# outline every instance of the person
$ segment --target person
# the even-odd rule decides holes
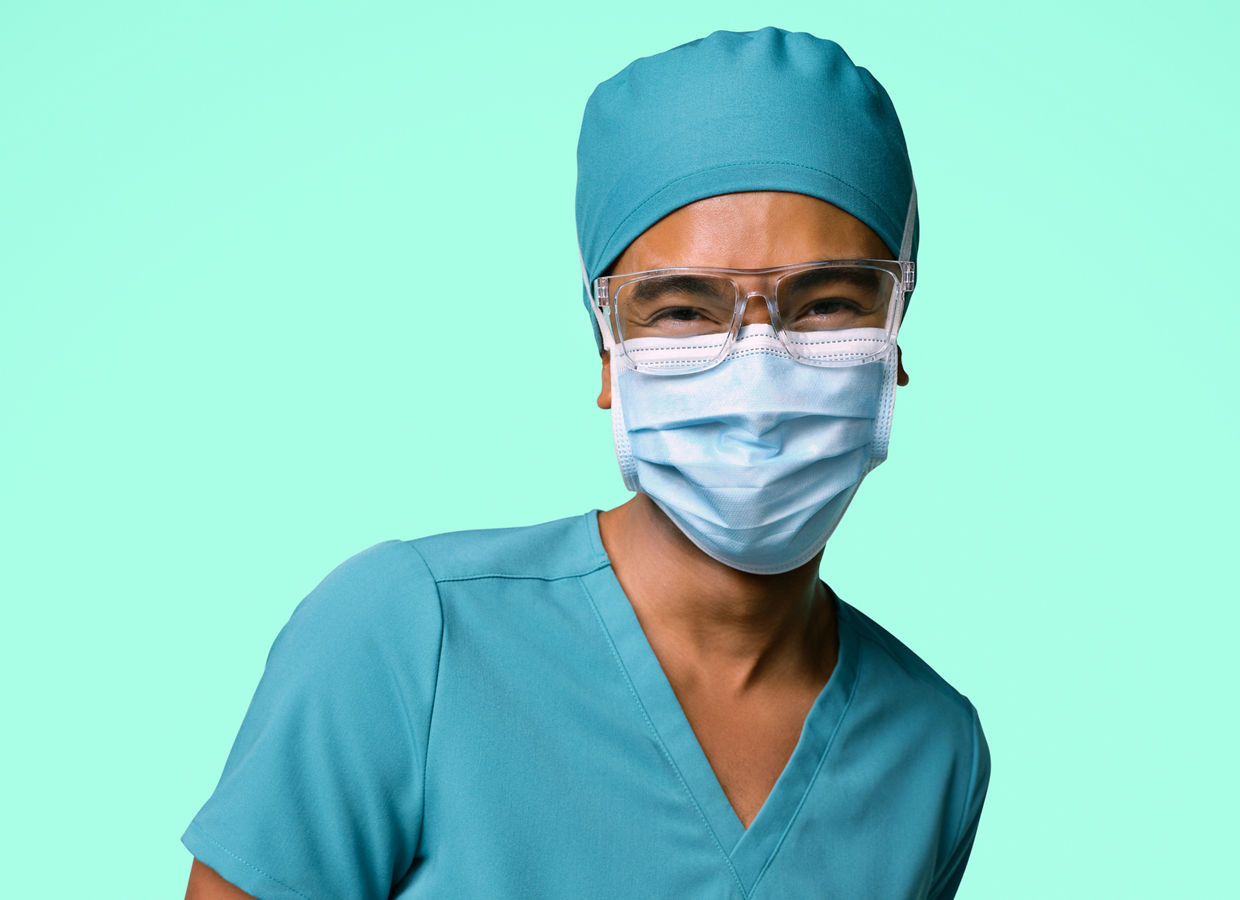
[[[635,62],[597,88],[587,104],[579,143],[577,213],[586,302],[603,362],[598,406],[610,411],[618,461],[633,498],[616,508],[529,527],[448,534],[375,545],[339,566],[298,607],[276,641],[217,788],[182,837],[194,858],[187,898],[337,898],[949,898],[955,894],[970,853],[990,775],[989,752],[973,706],[904,645],[832,591],[817,575],[826,543],[865,474],[885,458],[896,385],[907,384],[896,336],[915,282],[917,199],[902,131],[887,92],[832,41],[770,28],[748,33],[722,32]],[[874,534],[875,566],[893,537]]]

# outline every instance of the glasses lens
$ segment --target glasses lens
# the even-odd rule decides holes
[[[716,334],[728,334],[735,306],[736,288],[729,278],[707,275],[681,273],[645,277],[623,283],[616,289],[614,297],[619,338],[623,341],[644,338],[696,338]]]
[[[792,273],[781,278],[776,289],[777,306],[786,332],[817,332],[859,328],[886,328],[892,298],[898,281],[893,272],[881,267],[861,265],[825,266]]]

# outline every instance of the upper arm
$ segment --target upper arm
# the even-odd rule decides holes
[[[393,885],[407,874],[416,856],[421,827],[422,774],[437,674],[441,621],[437,585],[415,550],[401,542],[389,542],[359,554],[333,572],[301,603],[275,641],[263,675],[214,793],[188,827],[181,839],[196,859],[261,900],[300,900],[336,897],[387,898]]]
[[[212,869],[195,858],[192,864],[185,900],[257,900],[249,894],[227,881]]]

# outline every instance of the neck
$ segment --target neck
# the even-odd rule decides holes
[[[709,557],[693,544],[645,494],[639,494],[620,507],[599,514],[600,532],[613,569],[665,671],[675,669],[684,677],[708,677],[722,689],[739,693],[771,679],[825,682],[835,662],[836,634],[834,598],[817,576],[821,553],[797,569],[773,575],[757,575],[739,571]]]

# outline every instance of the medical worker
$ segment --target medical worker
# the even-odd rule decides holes
[[[278,638],[216,790],[182,836],[194,863],[187,897],[316,900],[335,898],[613,900],[947,898],[955,894],[973,843],[990,772],[987,748],[973,706],[918,657],[818,578],[823,549],[866,473],[885,459],[897,384],[907,383],[895,341],[915,283],[916,193],[901,127],[885,90],[833,42],[770,28],[750,33],[720,33],[635,62],[597,88],[587,104],[579,144],[577,217],[586,301],[603,362],[599,406],[610,411],[617,457],[632,499],[618,508],[523,528],[459,533],[379,544],[343,563],[300,604]],[[884,565],[894,533],[874,533],[872,565]]]

